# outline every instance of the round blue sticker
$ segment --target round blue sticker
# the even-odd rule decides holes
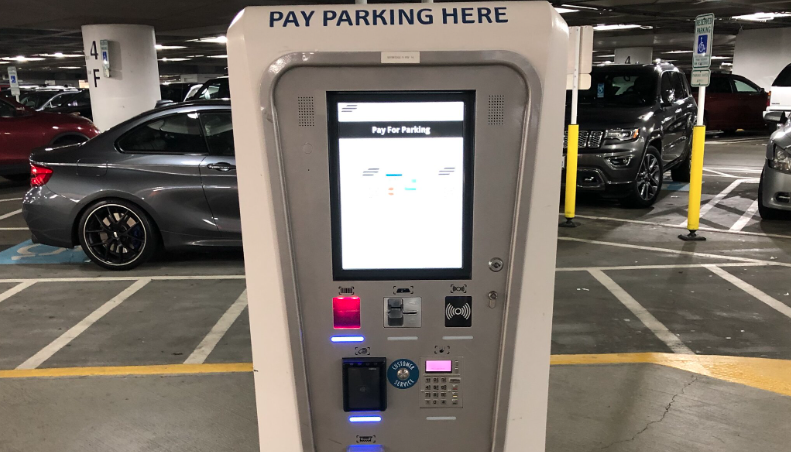
[[[412,387],[418,382],[419,376],[419,368],[413,361],[406,359],[396,359],[388,368],[387,377],[391,385],[399,389],[407,389]]]

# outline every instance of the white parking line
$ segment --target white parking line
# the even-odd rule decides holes
[[[142,279],[149,279],[153,281],[165,281],[196,280],[241,280],[245,279],[245,275],[202,275],[174,276],[164,275],[162,276],[146,276],[92,277],[75,277],[53,278],[16,278],[0,279],[0,283],[16,283],[32,281],[41,283],[58,282],[97,282],[120,281],[136,281]]]
[[[749,222],[753,218],[755,214],[758,210],[758,202],[759,201],[755,200],[734,225],[732,225],[729,231],[738,232],[742,230]]]
[[[716,254],[687,251],[631,244],[584,239],[568,237],[558,237],[558,241],[572,241],[600,245],[642,250],[652,251],[696,257],[721,259],[742,262],[757,263],[776,266],[791,267],[791,263],[764,260],[744,257],[720,255]]]
[[[27,231],[30,230],[26,227],[0,227],[0,231]]]
[[[8,198],[6,199],[0,199],[0,202],[4,202],[17,201],[24,199],[22,198]]]
[[[15,286],[7,290],[0,294],[0,302],[4,301],[14,295],[24,290],[33,285],[36,281],[27,281],[25,282],[21,282]]]
[[[13,216],[21,213],[23,209],[19,209],[2,215],[0,215],[0,220],[4,220]]]
[[[196,348],[183,363],[186,364],[203,364],[206,359],[239,316],[243,311],[247,305],[247,295],[245,289],[238,298],[228,309]]]
[[[681,269],[704,268],[712,264],[659,264],[655,265],[636,265],[614,266],[590,267],[563,267],[554,269],[557,272],[575,272],[595,270],[604,271],[627,270],[645,270],[668,269]],[[719,267],[743,267],[772,266],[768,263],[737,262],[735,263],[725,263],[715,264]]]
[[[707,172],[712,173],[719,176],[737,179],[751,178],[752,176],[745,175],[743,176],[739,176],[708,168],[704,168],[703,170]]]
[[[682,225],[652,222],[650,221],[626,219],[619,218],[583,215],[575,215],[576,218],[605,221],[610,221],[643,225],[682,229],[686,229],[686,224]],[[791,239],[791,235],[764,233],[741,231],[733,231],[703,226],[699,226],[699,231],[755,236],[771,238]],[[565,214],[559,213],[559,216]]]
[[[63,334],[23,363],[18,366],[17,369],[35,369],[61,349],[68,344],[105,315],[142,288],[152,280],[148,278],[144,278],[137,281],[113,298],[105,303]]]
[[[613,280],[600,270],[591,270],[588,272],[606,288],[650,330],[675,353],[694,355],[694,352],[689,348],[663,324],[656,318]]]
[[[769,295],[746,282],[720,268],[716,265],[707,265],[706,268],[750,295],[770,307],[789,318],[791,318],[791,307],[777,300]]]
[[[752,178],[750,179],[735,179],[732,183],[713,198],[707,203],[700,208],[699,217],[701,218],[713,208],[727,196],[732,191],[742,183],[746,182],[751,183],[758,183],[759,179]],[[687,219],[678,226],[687,227]]]

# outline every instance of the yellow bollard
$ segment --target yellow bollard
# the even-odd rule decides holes
[[[706,126],[695,126],[693,132],[691,159],[690,178],[687,228],[690,231],[688,235],[679,235],[679,239],[691,241],[700,241],[705,240],[705,238],[697,236],[696,232],[699,228],[700,209],[702,186],[702,176],[704,156],[705,138]]]
[[[568,127],[567,152],[566,157],[565,194],[565,214],[566,222],[561,224],[561,226],[570,227],[575,227],[573,220],[575,216],[575,211],[577,180],[578,145],[579,137],[579,125],[571,123]]]

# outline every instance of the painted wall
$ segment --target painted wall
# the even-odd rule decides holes
[[[786,65],[791,64],[791,28],[772,28],[774,29],[744,30],[737,35],[736,40],[733,67],[733,73],[746,77],[765,89],[769,91],[775,78]]]

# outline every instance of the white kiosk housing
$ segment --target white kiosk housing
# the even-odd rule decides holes
[[[265,452],[544,452],[545,435],[568,33],[566,24],[547,2],[512,2],[256,7],[245,9],[234,21],[227,37],[261,450]]]

